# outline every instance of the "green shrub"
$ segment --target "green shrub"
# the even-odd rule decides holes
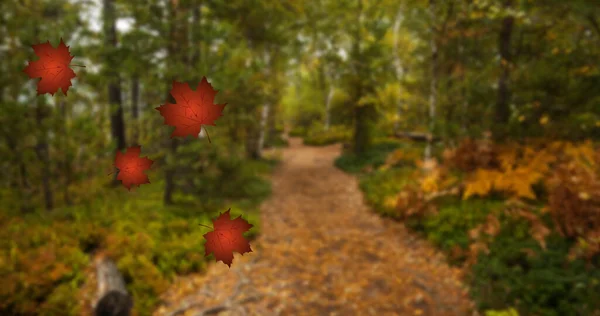
[[[590,315],[600,307],[595,298],[600,291],[600,272],[599,268],[600,258],[596,258],[591,267],[579,260],[571,262],[567,259],[572,242],[554,233],[546,239],[547,246],[545,250],[530,236],[530,225],[528,221],[507,216],[503,211],[503,202],[498,200],[480,199],[471,199],[464,201],[457,198],[448,198],[439,203],[438,214],[427,216],[418,222],[408,224],[424,232],[427,238],[444,250],[448,252],[457,246],[465,250],[470,246],[469,231],[485,221],[488,214],[493,213],[497,214],[502,228],[488,246],[489,254],[480,253],[477,261],[472,267],[470,279],[471,293],[480,310],[515,308],[523,315]],[[543,218],[550,227],[550,220]]]
[[[267,137],[267,139],[265,143],[265,148],[276,148],[287,147],[289,144],[287,140],[282,137],[282,134],[278,133],[278,134]]]
[[[115,259],[135,302],[134,309],[141,315],[150,315],[158,301],[158,297],[169,285],[174,276],[204,271],[207,260],[215,260],[211,257],[204,257],[203,236],[208,230],[197,224],[212,226],[211,219],[230,208],[233,216],[243,215],[254,226],[246,236],[252,238],[257,235],[259,228],[258,203],[270,194],[270,183],[260,175],[271,170],[275,162],[267,161],[242,162],[232,158],[213,165],[215,172],[203,179],[211,189],[212,196],[205,196],[201,201],[196,197],[178,193],[173,206],[163,206],[162,199],[164,182],[157,180],[129,192],[121,187],[110,189],[99,187],[88,190],[96,192],[89,200],[70,207],[60,207],[49,213],[44,211],[30,214],[12,215],[0,212],[0,276],[3,280],[0,290],[0,315],[40,314],[45,315],[80,315],[82,307],[77,293],[85,281],[84,270],[89,268],[92,252],[102,250]],[[154,170],[149,175],[151,179],[160,179]]]
[[[422,224],[422,228],[428,239],[445,251],[451,251],[456,245],[466,250],[470,243],[468,231],[485,222],[487,215],[501,209],[504,205],[502,201],[497,201],[481,199],[474,199],[464,200],[454,197],[449,197],[439,203],[438,214],[425,217]]]
[[[392,216],[396,213],[395,208],[389,201],[394,200],[397,195],[410,180],[409,176],[411,172],[411,170],[407,168],[392,168],[394,169],[378,170],[372,173],[364,175],[360,180],[360,187],[365,194],[365,197],[368,203],[378,212],[387,216]]]
[[[382,141],[377,143],[376,143],[366,152],[360,155],[356,155],[349,152],[344,153],[335,160],[335,165],[342,170],[351,173],[358,173],[368,166],[376,168],[384,164],[389,153],[396,149],[407,145],[399,141]]]
[[[581,259],[570,262],[567,258],[572,242],[556,234],[552,234],[546,240],[548,248],[544,251],[536,240],[529,236],[527,222],[513,220],[504,222],[500,233],[489,246],[490,251],[489,255],[480,255],[476,264],[472,267],[471,294],[481,309],[498,309],[513,306],[523,315],[595,315],[600,309],[598,298],[600,291],[600,269],[598,269],[598,259],[589,267]]]
[[[323,130],[322,128],[316,129],[311,130],[304,139],[304,144],[308,145],[317,146],[323,146],[346,141],[350,140],[351,133],[348,129],[341,126],[333,126],[327,130]]]
[[[290,133],[289,131],[289,136],[294,137],[303,137],[307,135],[307,130],[309,129],[299,126],[291,129]]]
[[[485,312],[485,316],[519,316],[518,312],[513,308],[508,308],[510,309],[502,310],[489,310]]]

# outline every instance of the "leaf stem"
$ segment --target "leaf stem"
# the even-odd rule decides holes
[[[207,131],[206,126],[203,126],[207,136],[209,143],[211,143],[211,141],[210,137],[208,133],[208,129]]]
[[[85,68],[86,66],[85,65],[71,64],[68,66],[81,67]]]
[[[213,227],[210,227],[206,225],[200,224],[197,225],[202,226],[208,228],[213,229]]]

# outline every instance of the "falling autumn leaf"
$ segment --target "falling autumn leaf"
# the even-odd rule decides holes
[[[69,65],[71,61],[74,57],[70,55],[69,47],[65,45],[62,39],[56,48],[52,47],[49,41],[40,44],[32,45],[35,53],[39,58],[38,60],[29,62],[28,66],[23,71],[31,78],[41,78],[37,86],[37,91],[38,95],[49,93],[53,96],[60,88],[66,96],[69,87],[72,85],[71,81],[76,75]]]
[[[216,261],[221,261],[230,267],[233,260],[233,251],[237,252],[241,254],[252,252],[249,242],[244,238],[243,233],[247,231],[253,226],[239,216],[232,220],[230,217],[230,208],[224,213],[212,221],[213,223],[214,230],[208,233],[204,234],[206,241],[205,246],[205,255],[214,254]]]
[[[156,108],[164,118],[164,124],[175,127],[171,137],[184,137],[188,135],[198,137],[202,125],[217,125],[213,122],[220,117],[226,104],[213,104],[215,96],[218,91],[213,89],[204,76],[195,91],[190,89],[189,84],[173,81],[170,93],[176,101],[176,104],[167,103]]]
[[[154,162],[146,157],[143,158],[139,157],[141,150],[141,146],[133,146],[128,148],[124,154],[117,152],[115,157],[114,166],[119,169],[118,173],[117,180],[121,180],[123,185],[129,190],[133,184],[138,186],[142,184],[150,183],[148,176],[143,172],[149,169]]]

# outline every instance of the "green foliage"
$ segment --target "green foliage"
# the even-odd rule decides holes
[[[287,140],[282,137],[282,134],[278,133],[279,134],[269,136],[266,141],[265,144],[265,148],[277,148],[286,147],[289,145]]]
[[[333,126],[328,130],[321,129],[309,131],[308,135],[304,139],[304,144],[314,146],[323,146],[332,144],[340,142],[344,142],[349,140],[351,136],[351,132],[346,128],[342,126]]]
[[[502,310],[489,310],[485,312],[485,316],[519,316],[519,313],[513,308],[508,308],[510,309]]]
[[[515,307],[524,315],[591,315],[600,308],[597,298],[600,288],[600,270],[580,260],[568,261],[567,256],[572,243],[556,234],[547,237],[547,250],[542,250],[539,245],[527,232],[526,224],[522,222],[504,222],[501,231],[489,247],[489,255],[480,255],[472,270],[471,293],[477,302],[480,309]]]
[[[451,251],[454,247],[458,246],[463,249],[467,249],[470,243],[468,232],[485,221],[487,215],[501,209],[503,205],[503,201],[497,201],[480,199],[464,200],[454,197],[449,197],[440,203],[437,215],[431,216],[427,216],[422,223],[424,232],[428,239],[446,251]]]
[[[84,270],[90,265],[90,256],[94,251],[103,250],[115,259],[134,298],[136,310],[143,315],[150,314],[158,300],[158,296],[165,290],[174,276],[203,271],[207,258],[203,254],[203,235],[207,230],[197,224],[212,226],[211,219],[230,208],[233,215],[242,215],[254,226],[247,235],[251,238],[259,233],[258,203],[270,193],[270,185],[260,176],[272,169],[275,162],[259,161],[242,164],[236,160],[219,163],[220,171],[227,170],[227,176],[219,175],[214,179],[201,178],[212,186],[211,194],[217,194],[209,203],[184,195],[179,196],[174,206],[162,206],[162,181],[155,181],[129,192],[121,187],[116,190],[94,190],[96,194],[86,202],[75,206],[57,209],[50,213],[34,213],[24,217],[4,215],[0,220],[0,275],[6,276],[6,281],[0,290],[0,313],[5,315],[38,313],[49,314],[59,310],[64,315],[75,315],[80,313],[81,307],[76,299],[79,289],[86,280]],[[154,172],[149,176],[153,179],[159,178]],[[225,198],[231,201],[224,205]]]
[[[289,131],[289,136],[294,137],[303,137],[307,135],[307,128],[301,126],[297,126],[293,128],[292,128],[290,132]]]
[[[392,141],[386,140],[384,141],[376,142],[369,150],[360,155],[346,152],[335,160],[335,165],[339,168],[350,173],[358,173],[367,167],[372,167],[376,168],[384,164],[388,154],[398,148],[406,145],[398,141]]]
[[[391,168],[393,169],[380,170],[364,175],[360,180],[360,187],[365,194],[365,197],[368,203],[372,205],[377,212],[387,216],[392,216],[396,213],[394,203],[396,199],[397,193],[401,191],[407,183],[411,182],[410,175],[412,170],[408,168]]]

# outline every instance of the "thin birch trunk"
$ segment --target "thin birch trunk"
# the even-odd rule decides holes
[[[331,101],[334,93],[334,89],[333,84],[330,84],[329,91],[326,99],[325,106],[325,131],[329,130],[330,126],[330,111]]]
[[[264,147],[265,140],[265,136],[267,131],[267,124],[270,107],[270,106],[269,102],[263,105],[261,113],[260,130],[258,144],[259,157],[261,154],[261,152]]]
[[[403,77],[404,70],[402,66],[402,62],[399,56],[398,41],[400,26],[403,18],[402,11],[402,7],[398,12],[395,21],[393,29],[393,49],[394,63],[397,79],[399,80]],[[400,119],[402,116],[402,98],[400,97],[398,101],[397,108],[397,114],[398,118],[396,120],[394,124],[394,133],[398,131],[400,127]]]

